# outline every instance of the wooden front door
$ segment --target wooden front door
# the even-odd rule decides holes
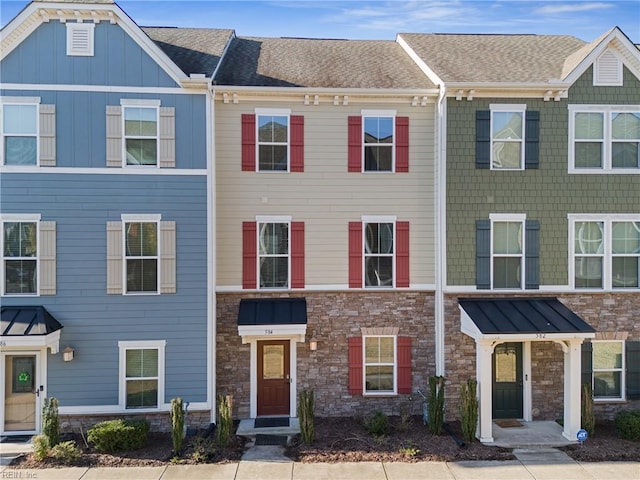
[[[289,416],[290,410],[290,344],[289,340],[257,341],[257,390],[257,416],[276,415],[284,415]]]
[[[4,422],[2,430],[6,433],[21,432],[36,432],[38,382],[37,373],[37,356],[28,354],[12,355],[6,354],[4,358],[4,371],[5,375],[4,382]]]
[[[523,383],[522,378],[523,374],[522,361],[522,343],[505,343],[496,345],[493,356],[493,396],[492,401],[493,409],[493,418],[523,418]]]

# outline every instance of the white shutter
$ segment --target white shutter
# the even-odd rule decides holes
[[[159,167],[164,168],[175,168],[175,109],[172,107],[161,107],[159,113]]]
[[[56,114],[55,105],[40,105],[39,112],[39,144],[40,166],[56,166]]]
[[[122,110],[120,106],[116,106],[108,105],[106,108],[106,167],[122,167],[123,163],[122,154],[123,150],[122,141],[123,143],[122,122]]]
[[[123,294],[123,245],[123,229],[122,222],[118,221],[111,221],[107,223],[107,294]]]
[[[40,291],[40,295],[56,295],[56,222],[52,221],[43,221],[39,223],[40,232],[39,245],[40,276],[39,281]]]
[[[160,221],[160,293],[176,293],[176,225],[174,221]]]
[[[610,50],[606,50],[596,61],[594,65],[594,86],[623,86],[623,70],[621,61],[614,52]]]

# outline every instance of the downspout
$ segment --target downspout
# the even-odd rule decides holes
[[[210,418],[211,425],[216,422],[217,403],[216,346],[217,327],[216,314],[216,209],[215,146],[215,91],[211,84],[207,90],[207,106],[206,110],[207,152],[207,291],[207,313],[208,317],[207,328],[207,341],[208,389],[207,396],[211,405]]]
[[[447,139],[446,122],[447,117],[446,88],[445,84],[440,84],[440,90],[435,115],[436,135],[435,170],[435,217],[436,221],[435,230],[435,276],[435,353],[436,375],[445,376],[445,325],[444,290],[446,283],[446,162]]]

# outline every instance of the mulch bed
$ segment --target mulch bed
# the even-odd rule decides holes
[[[576,461],[591,462],[614,461],[640,461],[640,441],[634,441],[622,439],[618,437],[613,421],[601,421],[596,424],[594,435],[588,438],[582,445],[578,444],[559,448]]]

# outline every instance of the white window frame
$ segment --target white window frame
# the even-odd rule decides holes
[[[592,347],[592,374],[591,372],[592,380],[592,389],[594,397],[594,402],[626,401],[626,367],[625,340],[595,340],[591,339]],[[622,358],[621,367],[617,368],[599,369],[595,369],[595,353],[596,345],[606,343],[617,343],[621,344],[621,350]],[[612,397],[611,396],[607,397],[595,396],[595,372],[618,372],[620,375],[620,389],[621,387],[620,396]]]
[[[254,111],[256,118],[255,126],[256,152],[255,151],[256,159],[255,163],[256,173],[275,174],[289,173],[291,166],[291,109],[284,109],[256,108]],[[287,142],[260,142],[259,135],[259,128],[260,122],[259,120],[261,116],[279,116],[287,118]],[[260,170],[260,145],[279,146],[286,146],[287,150],[287,166],[286,170]]]
[[[257,286],[259,290],[266,290],[268,291],[289,289],[291,284],[291,228],[292,216],[256,216],[256,256],[257,260],[256,264],[257,274]],[[288,232],[288,251],[286,255],[288,259],[287,284],[285,287],[261,287],[261,281],[260,262],[261,258],[284,257],[286,256],[284,254],[272,255],[260,255],[260,233],[261,225],[265,224],[287,224]]]
[[[361,216],[362,226],[362,245],[361,249],[362,253],[362,288],[370,289],[395,288],[396,282],[396,263],[397,241],[397,232],[396,230],[397,216]],[[368,223],[393,223],[392,231],[393,239],[392,238],[393,252],[390,254],[366,254],[366,228]],[[366,262],[367,256],[374,257],[392,257],[392,281],[391,285],[366,286]]]
[[[0,135],[1,139],[0,144],[0,165],[11,167],[36,167],[40,166],[40,111],[41,97],[26,97],[0,96]],[[8,105],[31,106],[36,106],[36,130],[34,135],[30,134],[16,134],[6,135],[4,129],[4,107]],[[36,140],[36,162],[32,165],[7,165],[5,155],[5,138],[8,136],[30,137],[35,136]]]
[[[384,396],[397,395],[398,387],[397,388],[398,376],[398,348],[397,335],[362,335],[362,354],[363,376],[362,384],[363,388],[363,396]],[[393,370],[393,390],[377,391],[367,391],[367,384],[366,380],[367,366],[390,366],[389,362],[378,362],[366,363],[366,342],[367,338],[374,338],[378,339],[383,338],[393,338],[394,351]]]
[[[613,223],[624,222],[640,222],[640,214],[568,214],[568,222],[569,230],[568,234],[569,244],[568,266],[569,278],[569,285],[573,290],[584,291],[633,292],[640,291],[640,287],[620,288],[613,288],[613,281],[612,268],[613,260],[612,231]],[[575,225],[580,222],[598,222],[603,223],[603,255],[592,254],[591,256],[602,256],[603,260],[602,267],[602,288],[594,287],[575,287],[575,259],[576,255],[575,248]],[[580,256],[589,256],[581,253]]]
[[[161,249],[161,234],[160,230],[161,214],[121,214],[122,228],[123,278],[123,294],[136,296],[141,295],[160,295],[161,263],[161,259],[160,255]],[[127,223],[155,223],[157,231],[157,250],[155,256],[128,256],[126,248],[127,227]],[[129,258],[134,259],[156,259],[157,273],[156,291],[151,291],[129,292],[127,286],[127,261]]]
[[[568,105],[569,115],[568,128],[569,132],[568,159],[568,174],[640,174],[640,166],[637,168],[612,168],[612,147],[614,142],[612,136],[612,115],[615,113],[640,113],[640,105],[574,105]],[[577,113],[599,113],[603,114],[603,120],[604,124],[602,141],[603,145],[602,160],[602,167],[596,168],[584,168],[575,166],[575,144],[577,140],[575,138],[575,117]]]
[[[2,249],[0,253],[1,258],[0,273],[0,291],[3,297],[35,297],[40,296],[40,268],[41,264],[40,259],[41,248],[40,241],[40,228],[41,214],[0,214],[0,245]],[[27,258],[27,257],[4,257],[4,246],[5,242],[4,235],[4,223],[11,223],[15,222],[24,223],[36,223],[36,258],[28,257],[28,259],[36,261],[36,289],[35,293],[6,293],[5,263],[8,259]]]
[[[384,174],[395,173],[396,163],[396,121],[397,111],[392,109],[387,110],[365,109],[361,111],[362,124],[361,139],[362,149],[361,164],[361,172],[369,174]],[[365,143],[365,128],[366,118],[391,118],[392,124],[392,143],[383,143],[369,144]],[[367,170],[365,167],[366,151],[367,145],[372,146],[389,146],[391,149],[391,170]]]
[[[69,56],[94,56],[94,37],[95,23],[85,23],[79,22],[75,23],[71,22],[66,22],[67,41],[67,47],[66,54]],[[87,33],[87,47],[84,49],[75,48],[73,39],[75,31],[82,31]]]
[[[518,291],[524,289],[524,285],[526,264],[525,260],[526,246],[526,214],[496,214],[494,213],[489,216],[491,224],[491,240],[490,251],[491,259],[490,268],[491,290],[498,290],[503,291],[507,290]],[[521,254],[494,254],[495,234],[495,223],[521,223],[521,230],[522,234],[521,245]],[[494,258],[513,258],[520,257],[520,287],[516,288],[496,288],[494,285]]]
[[[160,168],[160,108],[161,104],[160,100],[134,99],[121,99],[120,102],[121,107],[122,155],[123,168],[141,168],[145,169]],[[128,136],[126,133],[126,108],[139,108],[155,110],[156,122],[156,133],[155,137],[151,136]],[[127,139],[139,139],[146,140],[155,139],[156,143],[156,161],[155,165],[136,165],[127,163]]]
[[[498,171],[519,171],[525,169],[526,116],[527,104],[490,104],[490,137],[491,141],[490,152],[490,169]],[[494,113],[510,113],[521,114],[522,118],[522,126],[521,139],[513,139],[509,138],[496,140],[494,137],[493,127],[494,123]],[[520,143],[520,164],[518,168],[503,168],[494,166],[495,161],[494,156],[494,142],[505,143]]]
[[[119,406],[123,411],[132,412],[158,411],[164,409],[165,387],[165,354],[166,340],[149,340],[147,341],[118,341],[119,357]],[[129,379],[126,378],[126,354],[127,350],[154,350],[158,350],[158,374],[157,378],[158,386],[158,390],[157,406],[152,408],[127,408],[126,403],[126,386],[127,380],[151,379],[156,377],[137,377]]]

